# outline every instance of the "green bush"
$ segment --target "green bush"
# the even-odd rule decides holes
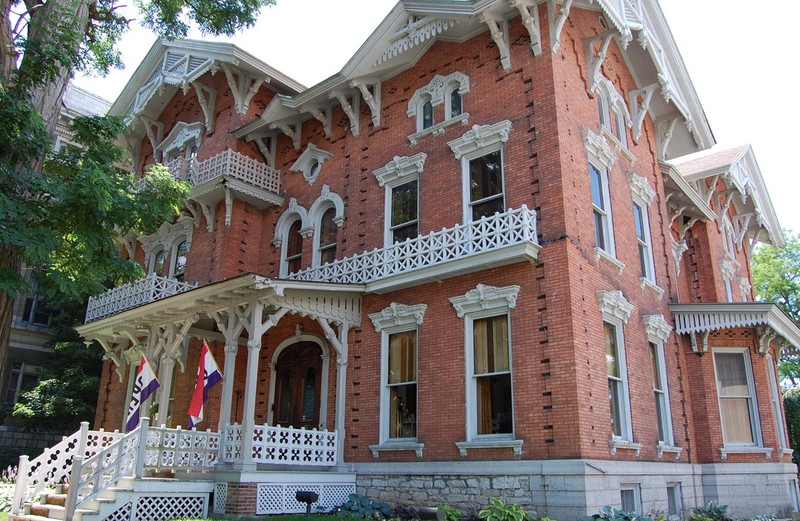
[[[392,508],[388,503],[376,501],[366,496],[360,496],[356,494],[350,494],[348,501],[341,505],[338,510],[339,516],[346,517],[351,517],[357,519],[389,519],[392,515]]]
[[[628,512],[609,506],[604,506],[599,513],[591,516],[584,517],[581,521],[607,520],[610,521],[652,521],[652,518],[633,512]]]
[[[790,447],[794,450],[793,457],[794,464],[800,464],[800,458],[798,458],[798,448],[800,448],[800,388],[793,388],[786,391],[783,396],[783,401],[785,413],[785,418],[788,430],[788,435]]]
[[[13,483],[2,483],[0,486],[0,512],[4,512],[6,513],[10,512],[14,494],[14,490],[15,486]]]
[[[713,501],[710,501],[703,506],[693,508],[689,518],[692,521],[731,521],[727,514],[728,505],[721,505]]]
[[[460,521],[464,514],[459,510],[447,504],[443,504],[437,508],[445,513],[445,521]]]
[[[508,504],[498,498],[491,498],[489,506],[479,511],[478,518],[487,521],[532,521],[535,517],[535,513],[529,513],[517,504]]]

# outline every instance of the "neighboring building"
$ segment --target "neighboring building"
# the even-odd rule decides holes
[[[563,521],[612,505],[637,512],[657,510],[671,516],[712,499],[728,505],[736,517],[797,510],[797,486],[777,384],[776,361],[782,350],[800,347],[800,331],[775,305],[753,302],[749,263],[754,242],[784,242],[752,151],[748,147],[684,162],[675,159],[713,146],[710,128],[658,4],[651,0],[578,2],[495,0],[447,2],[418,0],[400,1],[340,73],[308,90],[234,45],[199,41],[157,42],[110,110],[133,117],[128,141],[137,174],[158,160],[195,186],[182,216],[153,235],[127,238],[125,250],[148,270],[148,277],[92,300],[80,333],[103,344],[107,354],[95,425],[110,430],[123,428],[139,359],[144,353],[160,377],[155,424],[185,425],[202,341],[207,340],[226,378],[211,390],[200,427],[220,431],[217,467],[201,477],[214,483],[214,511],[241,514],[294,510],[296,489],[318,490],[322,506],[331,506],[353,491],[394,502],[478,508],[497,495]],[[174,449],[159,465],[183,468]]]

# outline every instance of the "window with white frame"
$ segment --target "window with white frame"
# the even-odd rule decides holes
[[[505,202],[503,162],[502,148],[504,143],[508,141],[511,123],[508,119],[494,125],[475,126],[461,137],[448,143],[456,158],[462,160],[463,183],[463,201],[464,223],[478,220],[482,217],[489,217],[505,211]]]
[[[624,100],[617,90],[613,83],[605,77],[600,76],[597,80],[595,90],[597,95],[599,116],[601,130],[614,140],[615,140],[620,147],[627,148],[627,126],[631,120],[630,113]]]
[[[598,291],[597,296],[603,318],[604,344],[608,386],[612,441],[617,440],[633,442],[628,380],[623,331],[623,324],[627,321],[634,307],[624,297],[620,291]]]
[[[323,214],[320,220],[317,250],[320,265],[332,262],[336,259],[337,237],[338,228],[335,222],[336,209],[330,206]]]
[[[286,238],[286,244],[285,253],[283,257],[283,262],[286,274],[296,273],[302,268],[303,237],[300,232],[302,223],[299,218],[293,221],[289,227]]]
[[[381,333],[381,409],[379,434],[380,446],[371,447],[375,450],[391,448],[399,444],[416,443],[418,407],[417,399],[418,357],[418,328],[422,323],[427,306],[423,304],[410,306],[393,303],[380,312],[369,315],[377,331]],[[415,444],[413,450],[419,450]]]
[[[149,269],[149,273],[159,276],[163,276],[165,267],[166,257],[166,252],[164,248],[160,248],[152,255]]]
[[[713,352],[721,423],[724,442],[725,446],[737,445],[748,446],[761,446],[761,440],[750,357],[748,349],[730,348],[715,348]]]
[[[188,255],[191,245],[193,231],[196,221],[190,216],[182,215],[173,223],[163,223],[157,232],[151,235],[139,237],[139,239],[145,252],[146,264],[148,274],[163,277],[173,278],[180,281],[184,281]]]
[[[674,439],[670,405],[664,345],[672,329],[662,315],[645,315],[643,319],[648,339],[650,362],[658,436],[658,445],[670,447],[674,446]]]
[[[771,355],[767,354],[765,358],[770,388],[772,405],[776,426],[776,434],[778,438],[779,449],[784,449],[788,448],[785,429],[783,410],[781,404],[782,400],[776,375],[776,367],[773,359]]]
[[[419,178],[423,170],[426,154],[420,153],[413,156],[405,157],[397,156],[383,167],[373,172],[380,185],[385,187],[385,246],[417,237],[419,233]]]
[[[627,177],[629,186],[632,192],[634,225],[639,255],[640,276],[643,283],[648,282],[656,284],[655,272],[653,249],[650,228],[649,212],[648,208],[655,197],[655,191],[651,188],[647,179],[630,172]]]
[[[297,203],[296,199],[291,198],[287,210],[279,218],[276,224],[273,241],[273,245],[280,249],[280,262],[279,276],[283,277],[300,270],[302,266],[303,244],[303,239],[310,236],[314,229],[309,212]],[[319,200],[315,203],[318,214],[317,219],[321,219],[326,207],[325,201]],[[313,255],[317,255],[318,251],[314,248]]]
[[[510,329],[510,311],[516,304],[519,286],[510,286],[499,288],[479,284],[476,288],[459,297],[450,298],[459,316],[465,318],[465,352],[467,363],[467,423],[466,428],[468,441],[499,439],[513,439],[514,431],[512,372],[512,355]]]
[[[667,513],[669,521],[674,521],[682,519],[683,509],[683,503],[681,487],[681,483],[668,483],[666,488],[667,496]]]
[[[642,510],[640,484],[620,484],[620,491],[621,511],[632,513],[641,513]]]
[[[313,184],[319,175],[324,163],[334,155],[324,150],[320,149],[311,143],[309,143],[304,151],[292,165],[290,168],[291,171],[301,172],[309,185]]]
[[[5,401],[8,404],[15,404],[21,398],[22,394],[34,388],[40,382],[40,367],[22,362],[12,362]]]
[[[186,269],[188,252],[189,248],[188,241],[184,240],[178,243],[173,250],[171,270],[170,271],[170,277],[183,283],[185,276]]]
[[[308,236],[313,233],[313,243],[312,266],[318,266],[335,261],[337,252],[338,229],[344,223],[344,201],[339,195],[331,191],[328,185],[323,185],[321,194],[313,204],[308,212],[306,221],[302,223],[299,232],[300,236]]]
[[[616,156],[604,137],[589,130],[583,130],[582,133],[588,157],[588,166],[590,181],[590,187],[595,237],[595,254],[610,258],[615,258],[615,248],[610,198],[610,184],[609,173],[615,161]]]
[[[176,177],[182,179],[188,179],[189,171],[189,162],[196,157],[201,141],[203,133],[203,124],[199,122],[192,123],[178,122],[163,141],[157,145],[156,152],[161,154],[161,159],[164,164],[169,167],[171,173]]]
[[[408,117],[416,117],[416,128],[417,134],[433,133],[446,126],[462,121],[464,117],[469,115],[464,112],[463,101],[463,95],[469,92],[469,78],[461,72],[455,72],[447,76],[437,75],[426,85],[416,90],[410,98],[407,113]],[[444,112],[442,121],[437,123],[435,113],[436,107],[444,105]]]

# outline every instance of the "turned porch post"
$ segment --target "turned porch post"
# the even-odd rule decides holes
[[[264,331],[262,318],[264,307],[263,302],[255,301],[249,308],[249,326],[248,331],[250,335],[247,344],[248,349],[242,428],[243,437],[242,450],[242,470],[255,470],[255,463],[252,458],[253,446],[253,432],[255,425],[255,410],[259,357],[261,346],[261,338]]]
[[[168,416],[174,369],[176,361],[175,357],[170,355],[165,354],[160,358],[158,379],[160,384],[158,396],[158,410],[155,416],[155,422],[156,426],[166,425]],[[146,410],[143,416],[151,416]]]

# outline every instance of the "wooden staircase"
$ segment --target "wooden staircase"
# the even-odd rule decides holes
[[[65,508],[69,491],[69,485],[57,485],[50,491],[41,493],[39,497],[40,502],[26,505],[23,514],[9,514],[9,521],[40,521],[65,520]],[[98,518],[101,504],[113,504],[119,491],[132,491],[132,478],[120,482],[118,486],[105,490],[103,495],[77,509],[73,515],[71,521],[83,521],[85,515],[89,519]]]

